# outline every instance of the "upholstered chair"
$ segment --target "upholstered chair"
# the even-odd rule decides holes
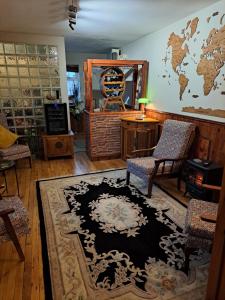
[[[21,260],[24,260],[24,255],[19,242],[18,236],[29,233],[29,226],[28,215],[27,211],[22,202],[20,198],[16,196],[7,197],[3,197],[2,198],[0,194],[0,244],[7,241],[12,241],[16,249]],[[1,186],[0,189],[4,187]]]
[[[17,142],[8,148],[4,149],[0,148],[0,159],[5,160],[13,160],[15,161],[20,159],[27,158],[29,159],[30,166],[31,168],[32,162],[31,157],[31,153],[28,145],[26,144],[22,144],[22,138],[19,138]],[[6,118],[5,114],[0,112],[0,125],[1,125],[8,129],[7,119]]]
[[[131,173],[143,179],[148,187],[148,196],[151,197],[152,193],[153,180],[157,176],[178,176],[178,188],[180,184],[180,176],[181,167],[183,162],[187,157],[188,152],[193,141],[194,136],[195,132],[195,125],[191,123],[181,121],[171,120],[166,120],[163,125],[162,132],[160,138],[156,147],[152,148],[153,151],[152,156],[132,158],[127,160],[127,185],[130,181],[130,173]],[[143,149],[144,151],[148,151],[152,149]],[[137,150],[140,151],[144,152],[142,150]]]
[[[191,199],[188,205],[186,217],[185,221],[184,232],[186,234],[187,238],[185,246],[185,269],[188,270],[189,268],[189,257],[192,251],[198,249],[203,249],[210,252],[211,250],[213,240],[215,231],[217,215],[218,207],[217,203],[205,201],[197,199]],[[218,191],[222,188],[215,186],[204,184],[202,186],[209,189]]]

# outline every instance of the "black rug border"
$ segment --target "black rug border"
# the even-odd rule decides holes
[[[43,272],[44,282],[45,298],[49,300],[53,300],[52,289],[52,285],[50,271],[50,267],[47,244],[47,240],[45,226],[43,210],[42,202],[41,198],[40,185],[41,182],[67,178],[83,176],[88,175],[97,174],[115,171],[125,170],[128,168],[120,168],[118,169],[112,169],[102,170],[98,172],[91,172],[75,175],[71,175],[59,177],[55,177],[42,179],[36,181],[36,193],[38,205],[39,219],[40,220],[39,225],[41,238],[42,248],[42,258]],[[153,183],[164,192],[183,206],[187,207],[175,197],[166,191],[159,185],[157,183]],[[138,191],[141,195],[145,196],[138,188],[134,186]],[[133,186],[132,184],[129,185]],[[168,216],[167,217],[170,219]]]

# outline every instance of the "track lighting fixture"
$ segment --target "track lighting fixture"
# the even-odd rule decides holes
[[[72,4],[68,6],[68,14],[69,26],[73,31],[74,29],[75,24],[76,26],[77,12],[77,8],[74,4],[73,0],[72,0]]]

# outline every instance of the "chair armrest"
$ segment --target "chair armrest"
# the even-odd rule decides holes
[[[214,190],[218,190],[219,191],[223,188],[220,186],[218,186],[206,184],[202,184],[202,188],[203,187],[207,189]]]
[[[209,222],[216,223],[217,217],[217,216],[218,215],[207,212],[203,212],[200,216],[200,218],[204,221]]]
[[[9,214],[14,212],[15,210],[12,208],[8,208],[10,209],[5,209],[1,211],[0,212],[0,217],[2,217]]]
[[[154,147],[142,149],[134,150],[131,152],[133,153],[136,154],[134,153],[145,152],[150,151],[155,149],[156,147],[155,145]]]

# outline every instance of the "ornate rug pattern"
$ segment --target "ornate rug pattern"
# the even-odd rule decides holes
[[[53,299],[101,300],[114,299],[126,300],[141,299],[204,299],[208,267],[207,262],[209,258],[207,254],[199,252],[191,256],[191,270],[188,275],[183,270],[185,236],[182,230],[187,209],[154,185],[152,199],[145,197],[146,190],[141,180],[134,176],[130,180],[135,185],[125,186],[125,170],[116,170],[85,175],[38,181],[38,190],[43,251],[44,270],[46,281],[45,289],[49,300],[52,292]]]

